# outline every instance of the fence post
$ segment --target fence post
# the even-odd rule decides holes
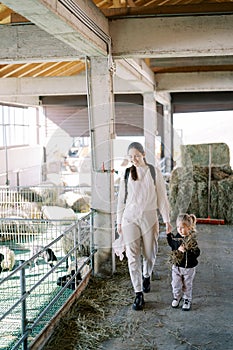
[[[90,242],[91,258],[91,268],[93,275],[94,273],[94,211],[95,210],[91,209],[90,218]]]
[[[77,236],[76,238],[77,234],[77,225],[75,225],[73,229],[74,235],[74,245],[75,249],[74,253],[75,263],[75,274],[76,272],[75,281],[75,289],[78,284],[77,273],[78,266],[77,259]],[[79,228],[80,224],[78,220],[78,249],[79,247]]]
[[[26,315],[26,300],[25,298],[22,302],[21,317],[21,323],[22,335],[23,337],[26,331],[27,322]],[[24,295],[26,292],[26,285],[25,272],[25,268],[22,268],[20,271],[20,280],[21,292],[21,296],[25,296]],[[27,350],[28,349],[27,344],[27,337],[26,337],[23,342],[23,350]],[[20,264],[21,266],[24,262],[24,260],[20,260]]]

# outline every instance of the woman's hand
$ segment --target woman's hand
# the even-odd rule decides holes
[[[122,225],[120,224],[117,225],[117,230],[118,234],[122,234]]]
[[[169,233],[171,233],[172,229],[172,227],[170,223],[168,222],[166,222],[166,231],[167,235]]]
[[[182,245],[180,246],[179,246],[178,250],[184,253],[185,251],[185,249],[183,245]]]

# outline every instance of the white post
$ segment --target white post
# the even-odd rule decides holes
[[[155,157],[155,150],[156,144],[155,142],[157,130],[157,120],[156,103],[155,96],[154,92],[147,92],[143,94],[144,102],[143,101],[144,112],[144,127],[145,145],[145,149],[147,162],[153,164],[154,166],[156,162]]]
[[[165,104],[164,107],[164,154],[166,162],[166,170],[167,172],[171,172],[172,164],[171,165],[172,161],[173,154],[172,147],[172,135],[173,129],[172,131],[171,114],[171,105],[169,104]]]
[[[112,242],[115,232],[112,218],[114,210],[114,200],[113,161],[113,153],[112,140],[114,137],[114,107],[112,83],[112,72],[109,68],[108,58],[96,57],[90,58],[90,73],[88,78],[89,94],[89,115],[91,139],[92,159],[92,208],[96,210],[94,217],[94,245],[98,250],[95,255],[94,264],[95,273],[99,275],[111,275],[115,267],[112,252]]]

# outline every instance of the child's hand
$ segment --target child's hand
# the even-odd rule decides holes
[[[184,253],[185,249],[183,245],[182,245],[177,249],[180,251]]]

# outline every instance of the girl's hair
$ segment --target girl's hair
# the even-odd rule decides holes
[[[141,143],[137,142],[132,142],[128,147],[127,153],[128,153],[130,149],[135,149],[141,153],[143,156],[145,152],[143,147]],[[138,178],[138,176],[136,168],[133,164],[130,169],[131,176],[134,181],[136,181]],[[144,159],[145,164],[149,164],[146,161],[145,156]]]
[[[180,222],[181,222],[187,225],[190,229],[190,231],[195,231],[196,227],[196,216],[194,214],[190,214],[184,213],[186,214],[179,214],[176,221],[176,223],[177,227]]]
[[[191,214],[189,215],[192,221],[192,225],[191,230],[194,231],[196,230],[196,222],[197,220],[195,215],[193,214]]]

